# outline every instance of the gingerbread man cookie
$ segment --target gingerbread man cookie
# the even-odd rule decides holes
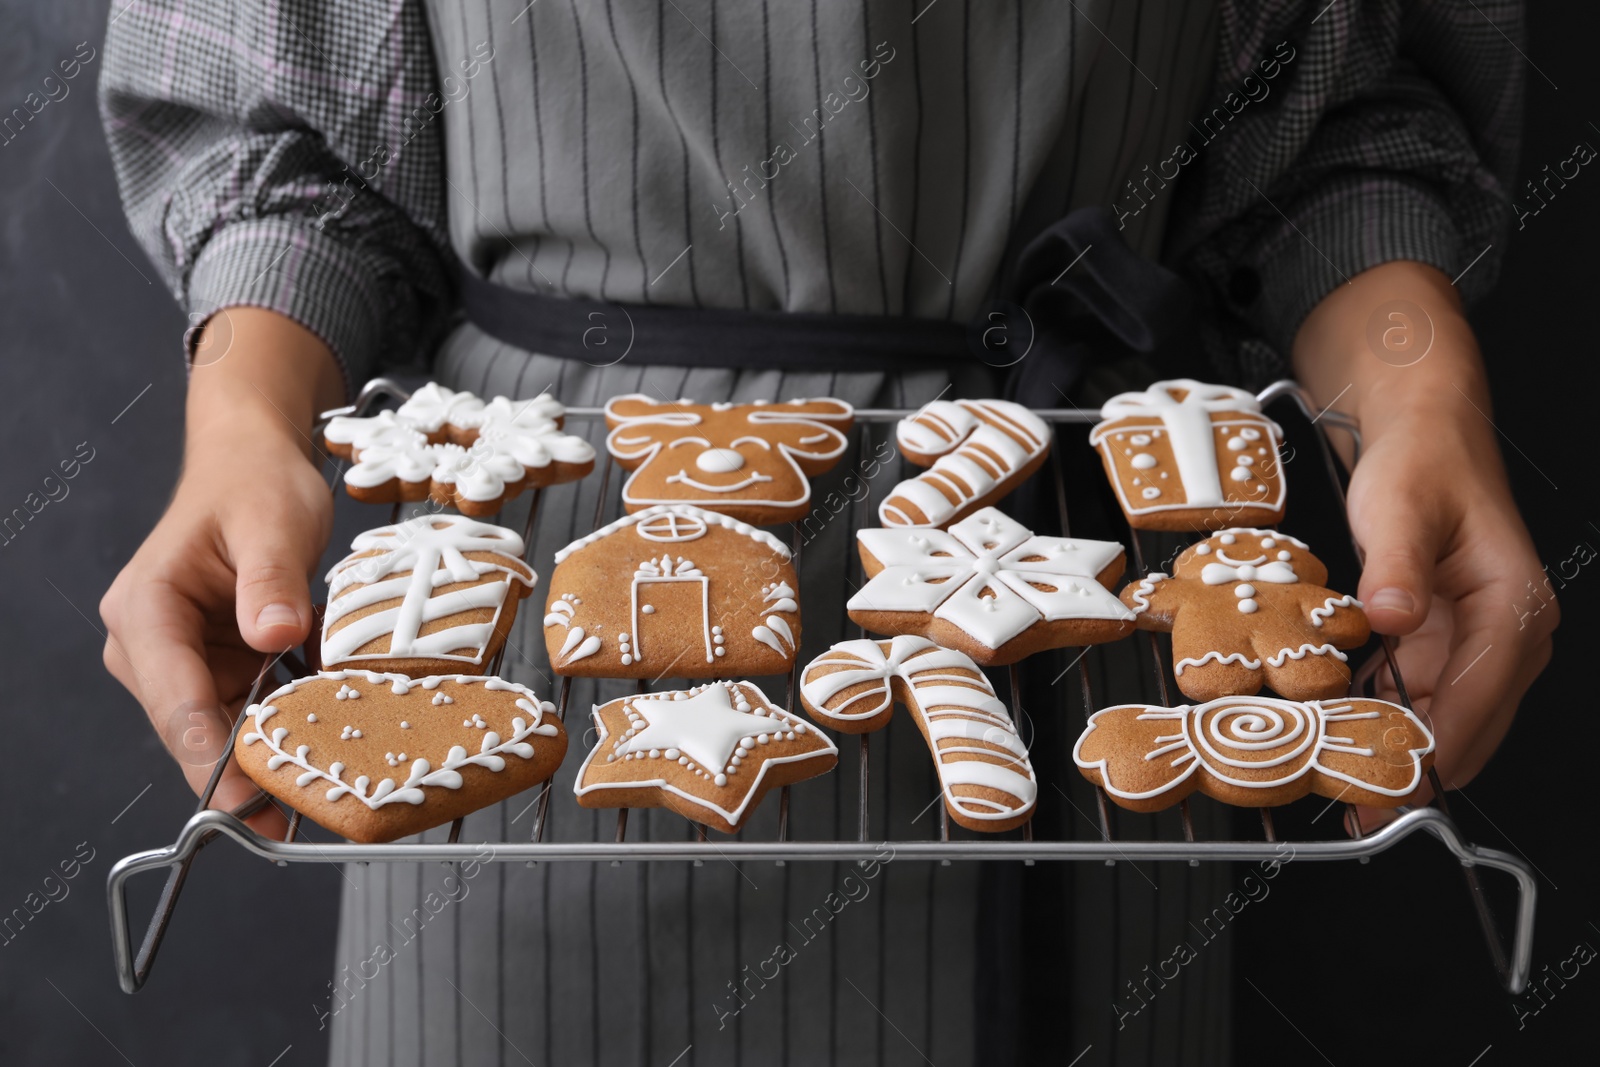
[[[1360,601],[1326,588],[1327,568],[1300,540],[1273,530],[1237,528],[1220,532],[1185,549],[1176,559],[1172,577],[1157,571],[1123,589],[1122,600],[1135,611],[1140,629],[1171,632],[1175,674],[1179,689],[1193,700],[1255,694],[1263,684],[1290,700],[1328,699],[1346,694],[1351,678],[1343,650],[1358,647],[1370,637],[1370,627]]]
[[[772,535],[738,520],[687,505],[653,507],[622,518],[557,551],[544,624],[552,669],[561,675],[642,679],[727,677],[787,673],[793,664],[801,633],[798,578],[787,547]]]
[[[999,832],[1019,826],[1029,818],[1035,806],[1038,786],[1027,748],[985,675],[969,657],[920,637],[900,636],[888,641],[858,640],[838,643],[809,664],[802,675],[801,697],[807,712],[844,733],[866,733],[887,725],[896,702],[910,710],[933,755],[947,812],[960,825],[978,832]]]
[[[983,509],[945,530],[908,528],[859,530],[858,544],[868,581],[846,604],[850,617],[869,631],[886,635],[917,634],[964,653],[982,665],[1009,665],[1043,649],[1108,642],[1133,632],[1135,615],[1108,590],[1123,574],[1125,555],[1121,544],[1083,539],[1038,536],[993,507]]]
[[[831,740],[798,717],[773,705],[752,683],[720,681],[687,690],[621,698],[593,708],[593,718],[599,737],[580,769],[574,788],[579,805],[592,808],[665,807],[722,832],[733,833],[743,826],[767,791],[826,773],[836,765],[838,752]]]
[[[1102,421],[1091,430],[1090,443],[1097,448],[1129,524],[1135,528],[1174,531],[1205,530],[1245,523],[1275,524],[1284,518],[1286,488],[1278,451],[1282,438],[1281,428],[1261,413],[1260,403],[1252,393],[1236,388],[1180,379],[1153,383],[1147,391],[1118,394],[1102,406]]]
[[[364,502],[385,503],[429,499],[473,516],[491,516],[521,490],[579,480],[593,470],[595,449],[580,437],[561,432],[565,408],[547,393],[525,401],[498,397],[487,403],[475,396],[430,383],[418,389],[400,408],[369,417],[340,416],[331,420],[323,433],[330,453],[356,461],[343,476],[349,495]]]
[[[897,485],[878,508],[883,526],[945,527],[981,508],[996,503],[1035,472],[1047,457],[1051,440],[1050,426],[1023,405],[997,400],[935,400],[898,424],[897,439],[902,454],[912,462],[930,469]]]
[[[1299,702],[1261,697],[1225,697],[1202,704],[1169,709],[1145,705],[1122,705],[1093,713],[1072,754],[1084,776],[1104,788],[1108,796],[1122,807],[1145,812],[1165,809],[1197,791],[1224,802],[1244,806],[1277,806],[1311,793],[1359,804],[1393,807],[1409,802],[1433,761],[1434,740],[1417,715],[1397,705],[1374,699]]]
[[[503,644],[514,621],[519,601],[530,593],[537,575],[522,559],[525,544],[516,532],[462,515],[438,514],[368,531],[353,540],[353,553],[334,566],[327,577],[329,596],[322,627],[319,661],[324,670],[361,665],[414,676],[487,666]]]
[[[831,469],[846,449],[855,411],[847,402],[831,399],[768,402],[695,404],[689,401],[659,401],[637,394],[613,398],[606,406],[608,452],[632,473],[623,488],[623,503],[630,513],[655,505],[688,503],[750,523],[769,524],[798,520],[807,514],[811,500],[810,477]]]
[[[402,674],[347,670],[314,674],[285,685],[245,711],[248,721],[235,742],[234,754],[243,772],[264,790],[331,831],[358,842],[386,842],[434,827],[513,795],[549,778],[562,762],[568,738],[553,706],[522,686],[493,677],[454,675],[413,679]]]

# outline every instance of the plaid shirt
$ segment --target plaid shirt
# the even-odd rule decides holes
[[[415,0],[283,0],[229,4],[199,0],[146,0],[113,10],[100,93],[103,119],[131,228],[195,323],[219,307],[250,303],[284,312],[327,340],[355,382],[384,362],[426,358],[456,313],[450,270],[455,257],[485,270],[510,247],[554,292],[609,297],[627,242],[602,240],[605,274],[545,269],[547,245],[567,241],[567,260],[614,220],[605,192],[629,160],[591,156],[589,139],[526,176],[498,158],[504,208],[454,198],[469,171],[491,169],[444,124],[421,116],[464,112],[467,145],[491,138],[486,87],[502,124],[520,75],[508,53],[443,55],[441,23],[459,42],[470,39],[468,10]],[[1385,0],[1218,0],[1211,100],[1196,117],[1194,147],[1165,219],[1164,259],[1192,279],[1231,341],[1218,374],[1249,379],[1275,372],[1300,322],[1326,293],[1360,271],[1392,259],[1422,260],[1455,278],[1469,299],[1492,285],[1508,227],[1522,96],[1522,4],[1509,0],[1456,3]],[[1014,65],[964,6],[915,18],[887,0],[871,0],[846,12],[811,9],[812,67],[819,73],[869,54],[870,40],[834,41],[832,19],[862,19],[873,39],[894,23],[922,50],[944,38],[961,58],[969,146],[937,179],[965,168],[965,189],[1003,190],[1009,173],[1013,228],[999,256],[966,235],[968,196],[959,217],[930,200],[910,224],[917,252],[954,227],[949,305],[918,300],[910,254],[903,300],[883,281],[883,312],[963,318],[1003,281],[1008,259],[1047,220],[1020,210],[1018,158],[1048,154],[1052,134],[1024,124],[1023,41],[1045,40],[1075,19],[1016,0]],[[742,94],[746,52],[730,42],[759,40],[774,63],[767,7],[709,12],[711,45],[734,69],[710,59],[711,109],[672,106],[663,60],[661,13],[596,12],[484,0],[483,24],[565,20],[585,74],[557,100],[540,101],[535,69],[532,109],[545,128],[601,89],[591,69],[614,56],[633,100],[634,136],[682,143],[685,173],[692,153],[729,136],[718,128],[717,71]],[[829,241],[828,209],[866,211],[847,189],[830,206],[825,189],[820,227],[782,248],[785,295],[767,303],[793,310],[843,310],[835,263],[821,289],[796,282],[812,245]],[[746,275],[721,285],[693,228],[693,254],[664,287],[638,285],[643,300],[719,306],[730,289],[753,303]],[[942,63],[917,59],[911,95],[875,97],[859,118],[885,139],[915,123],[922,153],[925,87]],[[977,151],[985,126],[972,93],[1014,77],[1017,118],[1003,151]],[[1108,207],[1128,214],[1156,159],[1131,158]],[[639,157],[633,154],[633,221],[640,280],[669,264],[642,248]],[[1076,22],[1086,40],[1109,17],[1106,4],[1083,0]],[[655,25],[654,67],[630,43],[635,21]],[[525,233],[506,232],[517,207],[537,198],[541,219]],[[658,78],[669,115],[642,126],[638,117]],[[1254,97],[1268,56],[1282,58],[1265,96]],[[882,263],[887,232],[867,213]],[[916,195],[939,193],[924,174]],[[580,19],[602,20],[586,40]],[[657,213],[679,209],[660,195]]]

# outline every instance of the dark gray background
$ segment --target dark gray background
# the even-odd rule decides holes
[[[11,680],[6,684],[0,914],[12,910],[83,843],[94,852],[62,900],[50,904],[0,952],[0,1062],[93,1064],[317,1064],[325,1053],[315,1008],[326,995],[339,873],[309,864],[279,870],[223,845],[202,856],[149,987],[135,998],[117,991],[110,955],[103,880],[116,857],[170,841],[193,802],[134,703],[101,668],[98,598],[162,510],[179,458],[184,377],[178,345],[185,322],[126,233],[92,97],[99,57],[12,142],[0,147],[0,397],[5,397],[0,512],[16,506],[83,441],[95,450],[63,500],[49,504],[0,554],[8,597],[0,622]],[[1267,904],[1247,910],[1237,925],[1240,1062],[1396,1062],[1422,1045],[1408,1030],[1424,1022],[1434,1047],[1420,1058],[1440,1063],[1552,1062],[1575,1047],[1600,1001],[1600,969],[1587,966],[1522,1027],[1494,984],[1458,873],[1439,847],[1421,838],[1367,866],[1291,865]],[[1555,568],[1581,540],[1600,545],[1600,504],[1594,493],[1593,283],[1600,236],[1600,176],[1586,170],[1515,238],[1500,290],[1479,312],[1512,479],[1545,561]],[[1600,944],[1600,881],[1593,869],[1594,710],[1589,679],[1600,568],[1584,568],[1567,588],[1556,662],[1537,685],[1499,759],[1455,807],[1474,839],[1524,853],[1542,872],[1536,970],[1570,956],[1576,943]],[[1578,139],[1600,146],[1593,42],[1600,20],[1589,7],[1548,5],[1532,16],[1525,176],[1568,157]],[[0,1],[0,113],[7,113],[84,40],[99,48],[107,6],[86,0],[39,4]],[[148,909],[155,886],[146,884],[135,908]]]

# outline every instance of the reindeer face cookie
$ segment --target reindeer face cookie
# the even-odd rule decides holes
[[[799,582],[787,548],[770,534],[734,519],[686,505],[654,507],[626,516],[557,552],[544,624],[551,665],[559,675],[652,679],[771,675],[789,671],[800,640]]]
[[[912,462],[931,469],[898,484],[878,508],[883,526],[945,527],[981,508],[996,503],[1035,472],[1047,457],[1051,438],[1050,426],[1024,406],[1000,400],[935,400],[898,424],[896,437],[903,455]]]
[[[1276,524],[1284,515],[1285,485],[1278,449],[1283,437],[1280,426],[1264,416],[1255,396],[1241,389],[1183,379],[1153,383],[1147,391],[1118,394],[1102,406],[1102,421],[1091,430],[1090,443],[1097,448],[1129,524],[1135,528],[1174,531],[1204,530],[1244,523]]]
[[[691,504],[758,525],[798,520],[806,515],[812,498],[808,477],[829,470],[845,451],[854,408],[842,401],[827,399],[778,402],[696,404],[686,401],[660,402],[640,394],[613,398],[606,406],[608,452],[631,474],[623,489],[623,503],[630,513],[655,505]]]
[[[1391,807],[1408,802],[1433,760],[1434,739],[1419,718],[1405,708],[1375,699],[1299,702],[1269,698],[1225,697],[1193,707],[1118,706],[1095,712],[1073,750],[1074,762],[1121,807],[1144,812],[1166,809],[1198,790],[1222,802],[1244,806],[1283,805],[1310,793],[1360,804]]]
[[[364,532],[352,542],[353,553],[334,566],[327,577],[330,589],[322,630],[319,659],[324,670],[360,665],[415,676],[487,666],[503,643],[514,621],[519,600],[530,593],[537,576],[523,561],[524,541],[513,531],[462,515],[440,514]]]
[[[1037,780],[1025,746],[1009,715],[982,671],[966,655],[919,637],[903,636],[887,641],[858,640],[839,643],[813,661],[803,672],[801,691],[803,706],[817,719],[845,733],[864,733],[886,726],[897,702],[908,708],[928,744],[936,766],[946,809],[958,824],[979,832],[1000,832],[1021,825],[1031,815],[1037,798]]]
[[[355,461],[343,478],[350,496],[373,504],[430,499],[474,516],[490,516],[523,488],[540,487],[581,479],[593,470],[595,451],[583,438],[560,432],[565,408],[547,393],[525,401],[498,397],[486,403],[469,392],[455,392],[431,382],[419,389],[397,409],[369,417],[335,417],[323,432],[330,452]]]
[[[858,531],[858,545],[869,581],[846,604],[850,617],[869,631],[886,635],[917,634],[962,652],[983,665],[1008,665],[1044,649],[1106,642],[1128,635],[1134,628],[1134,616],[1108,589],[1123,573],[1125,555],[1120,543],[1036,535],[995,508],[984,508],[945,531],[929,529],[873,529]]]
[[[1263,684],[1290,700],[1332,699],[1348,692],[1350,673],[1343,650],[1358,647],[1370,637],[1370,627],[1359,600],[1324,588],[1328,570],[1303,541],[1272,530],[1237,528],[1223,531],[1182,551],[1170,576],[1157,572],[1125,587],[1121,599],[1136,612],[1139,628],[1171,632],[1175,673],[1179,689],[1193,700],[1255,694]]]

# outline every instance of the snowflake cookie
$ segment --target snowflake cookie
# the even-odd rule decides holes
[[[1121,597],[1137,614],[1139,628],[1171,633],[1175,675],[1179,689],[1193,700],[1254,694],[1265,684],[1279,695],[1294,700],[1330,699],[1347,694],[1351,676],[1343,650],[1358,647],[1370,637],[1370,625],[1358,599],[1326,588],[1327,568],[1300,540],[1273,530],[1237,528],[1220,532],[1185,549],[1176,559],[1172,577],[1158,571],[1127,585]]]
[[[983,665],[1009,665],[1043,649],[1101,643],[1122,638],[1134,630],[1134,614],[1108,590],[1124,573],[1124,547],[1113,542],[1036,535],[993,507],[983,509],[947,529],[871,529],[858,531],[858,545],[869,581],[847,602],[849,617],[871,632],[887,635],[916,634],[964,653]]]

